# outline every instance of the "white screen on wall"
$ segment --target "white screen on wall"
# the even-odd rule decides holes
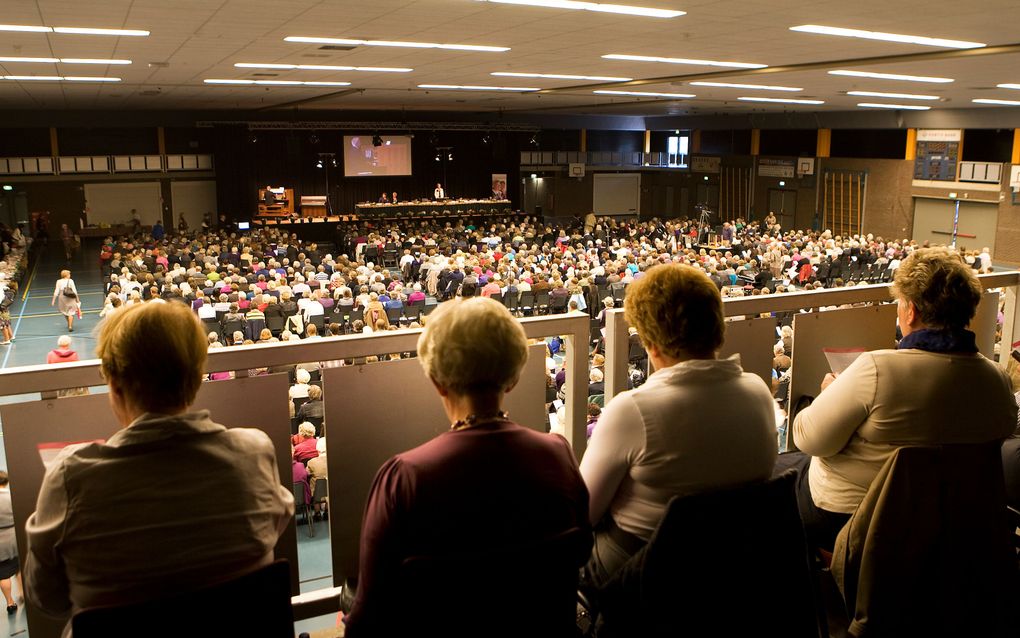
[[[202,180],[198,181],[171,181],[171,188],[174,226],[178,225],[181,214],[185,218],[190,228],[194,229],[200,226],[204,216],[208,211],[215,218],[217,214],[216,182],[212,180]]]
[[[638,215],[640,211],[640,173],[595,173],[593,181],[593,212],[597,215]]]
[[[344,172],[346,177],[395,175],[404,176],[412,174],[411,150],[411,136],[382,136],[382,145],[374,146],[372,142],[374,135],[359,135],[357,136],[343,136],[343,154]]]
[[[159,182],[125,182],[123,183],[86,183],[84,186],[87,205],[90,209],[88,217],[90,223],[107,223],[111,225],[131,222],[131,209],[136,209],[142,225],[151,225],[161,217],[161,192]]]

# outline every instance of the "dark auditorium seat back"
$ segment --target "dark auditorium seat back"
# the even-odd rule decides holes
[[[215,585],[190,590],[167,584],[167,596],[157,600],[125,605],[85,609],[75,614],[70,621],[74,638],[124,638],[142,636],[161,638],[188,636],[258,636],[268,638],[293,638],[294,624],[291,602],[289,563],[285,560],[278,560],[246,575]]]
[[[1017,636],[1020,606],[1017,584],[1017,566],[1007,509],[999,441],[988,444],[904,447],[895,451],[876,477],[857,510],[837,538],[831,566],[832,575],[843,593],[852,622],[850,634],[870,637],[915,636],[980,636],[990,638]]]
[[[767,481],[708,493],[673,498],[651,539],[595,597],[604,622],[598,636],[636,636],[647,637],[683,635],[679,628],[692,627],[691,635],[746,636],[782,636],[786,638],[815,638],[827,634],[812,571],[810,558],[795,496],[796,470]],[[703,633],[692,628],[713,628]]]
[[[574,528],[539,541],[508,547],[494,546],[489,552],[411,557],[405,560],[401,569],[398,608],[404,610],[397,624],[406,621],[407,632],[392,635],[413,635],[419,632],[423,619],[436,618],[438,634],[445,637],[472,636],[499,637],[503,636],[572,637],[576,635],[576,597],[579,569],[589,559],[592,543],[591,533]]]

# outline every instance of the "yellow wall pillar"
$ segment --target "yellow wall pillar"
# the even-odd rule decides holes
[[[586,129],[580,129],[580,152],[587,152],[587,133]]]
[[[51,151],[51,156],[55,157],[59,156],[58,136],[56,127],[50,127],[49,130],[50,141]]]
[[[760,153],[760,129],[751,129],[750,154],[753,156],[758,156]]]
[[[1014,133],[1012,149],[1011,163],[1015,165],[1020,164],[1020,129],[1014,129]]]
[[[161,156],[166,154],[165,145],[165,133],[164,128],[161,126],[157,128],[157,136],[158,152]]]
[[[917,134],[917,130],[913,128],[907,129],[907,135],[905,151],[905,159],[912,161],[916,158]]]
[[[646,129],[644,132],[644,139],[643,152],[647,154],[651,152],[650,147],[651,149],[651,131]]]
[[[689,148],[689,153],[692,154],[701,152],[701,131],[696,129],[692,130],[690,139]]]
[[[831,129],[819,129],[817,132],[816,157],[822,158],[826,158],[830,157],[831,147]]]

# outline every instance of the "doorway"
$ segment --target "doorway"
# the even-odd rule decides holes
[[[784,230],[794,229],[794,225],[797,197],[797,193],[795,190],[775,189],[769,189],[768,196],[768,210],[775,214],[779,223]]]

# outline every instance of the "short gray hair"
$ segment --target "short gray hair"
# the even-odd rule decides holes
[[[523,328],[502,304],[490,298],[473,297],[452,300],[439,305],[429,317],[417,345],[420,362],[426,374],[438,384],[458,394],[507,391],[515,385],[527,360],[527,340]]]

